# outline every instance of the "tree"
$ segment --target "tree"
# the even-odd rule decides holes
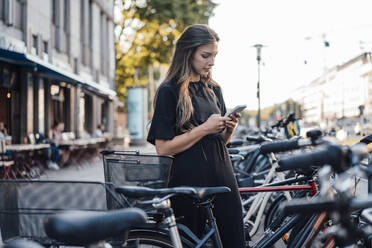
[[[116,0],[116,7],[120,9],[121,17],[117,20],[116,31],[117,36],[115,45],[116,51],[116,83],[119,99],[125,100],[127,95],[127,88],[133,86],[147,86],[148,82],[149,66],[152,73],[152,66],[156,67],[160,65],[168,64],[172,54],[172,49],[176,40],[186,26],[197,23],[208,23],[208,19],[213,15],[213,10],[217,5],[210,0]],[[155,68],[154,80],[157,80],[160,74]]]

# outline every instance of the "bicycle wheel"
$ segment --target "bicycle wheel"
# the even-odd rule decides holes
[[[130,232],[127,241],[128,247],[131,247],[136,244],[139,246],[135,246],[133,247],[144,248],[172,248],[174,247],[171,240],[169,236],[165,234],[153,231],[148,231],[144,230],[146,231],[134,231]],[[192,248],[183,242],[182,244],[183,248]]]
[[[281,203],[287,200],[283,193],[276,197],[276,198],[270,206],[266,214],[264,222],[264,229],[265,231],[274,220],[275,218],[279,216],[279,212],[278,210]]]

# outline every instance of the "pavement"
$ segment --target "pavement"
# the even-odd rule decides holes
[[[84,163],[77,165],[73,164],[59,170],[46,169],[40,179],[45,180],[57,180],[61,181],[65,180],[72,181],[95,181],[104,182],[103,160],[101,156],[94,158],[92,163]],[[119,147],[115,147],[115,150],[138,151],[141,153],[156,153],[155,147],[151,144],[147,144],[142,146],[131,146],[127,148]],[[0,231],[0,245],[3,244],[1,235]]]
[[[65,168],[59,170],[55,170],[47,169],[43,175],[42,175],[41,179],[48,180],[61,180],[84,181],[97,181],[104,182],[104,178],[103,165],[102,157],[97,157],[93,162],[89,163],[83,163],[79,165],[71,165]],[[128,148],[115,148],[115,150],[138,151],[141,153],[156,153],[155,147],[150,144],[142,146],[132,146]]]

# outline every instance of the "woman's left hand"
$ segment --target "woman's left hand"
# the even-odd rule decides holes
[[[226,123],[226,132],[232,134],[234,130],[238,124],[238,118],[242,117],[240,113],[236,113],[235,115],[231,115],[229,116],[230,120],[227,120]]]

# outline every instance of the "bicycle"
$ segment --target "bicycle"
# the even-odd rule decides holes
[[[79,246],[83,246],[87,248],[110,248],[111,246],[108,242],[104,241],[114,236],[125,236],[125,233],[134,226],[137,226],[146,222],[147,216],[143,210],[134,208],[124,209],[98,213],[87,211],[77,211],[79,210],[61,212],[46,218],[44,222],[44,229],[49,237],[65,245]],[[3,248],[42,248],[42,246],[32,241],[23,239],[16,239],[4,245]],[[128,245],[124,247],[130,248]]]
[[[157,189],[153,189],[145,187],[133,186],[120,186],[115,188],[116,192],[122,194],[126,197],[138,199],[144,197],[151,197],[152,199],[139,202],[142,204],[151,204],[161,215],[151,219],[145,225],[131,230],[128,237],[128,245],[132,242],[137,242],[137,244],[143,244],[158,245],[155,247],[173,248],[199,248],[212,242],[215,248],[223,248],[214,215],[212,210],[214,197],[218,194],[227,193],[231,190],[227,187],[181,187]],[[198,207],[204,208],[207,214],[206,227],[206,233],[203,237],[199,238],[187,227],[181,224],[177,224],[173,211],[170,204],[170,198],[178,195],[190,196],[194,200]]]
[[[293,216],[289,216],[288,214],[282,212],[275,220],[265,231],[265,234],[254,244],[250,247],[256,248],[271,247],[287,233],[291,232],[287,241],[288,247],[303,247],[304,243],[316,237],[323,227],[328,217],[325,213],[315,214],[297,214]],[[309,153],[297,155],[280,161],[279,162],[281,170],[287,170],[307,167],[311,165],[321,166],[325,164],[330,164],[336,173],[340,173],[345,171],[353,165],[350,159],[352,157],[354,161],[358,160],[351,149],[335,145],[331,145]],[[320,176],[321,185],[326,185],[326,182],[329,182],[329,175]]]
[[[311,138],[305,139],[301,139],[289,141],[282,141],[264,144],[260,148],[260,152],[263,154],[269,154],[269,163],[271,167],[264,180],[263,184],[259,187],[239,188],[239,193],[259,193],[243,201],[243,206],[246,207],[251,204],[243,221],[251,226],[249,234],[251,237],[256,233],[260,224],[260,221],[271,198],[273,192],[282,192],[282,194],[273,201],[275,205],[270,207],[270,211],[274,211],[280,201],[285,199],[290,200],[292,197],[288,191],[300,190],[301,191],[308,190],[312,191],[314,196],[316,189],[316,185],[314,181],[310,181],[308,185],[279,186],[282,185],[292,184],[303,181],[306,178],[307,180],[311,177],[292,178],[285,180],[284,174],[275,170],[278,167],[277,160],[274,153],[288,151],[305,147],[312,145],[316,145],[320,143],[319,138],[319,132],[314,133],[310,132],[307,135]],[[279,183],[269,184],[275,178],[279,178]],[[272,220],[265,220],[265,229],[270,221]],[[272,212],[269,212],[270,218],[272,218]],[[253,221],[249,220],[253,217],[255,217]]]
[[[307,215],[310,213],[323,217],[317,219],[316,227],[311,231],[316,234],[306,237],[308,231],[301,235],[296,235],[297,242],[301,241],[304,247],[309,247],[313,244],[316,244],[316,247],[333,247],[337,246],[344,247],[354,244],[359,244],[363,247],[371,248],[371,238],[372,232],[371,228],[366,228],[372,224],[372,215],[370,214],[372,210],[372,194],[366,199],[358,199],[352,196],[349,191],[351,184],[350,175],[356,175],[360,173],[360,168],[351,168],[348,174],[344,173],[335,181],[332,187],[337,190],[337,195],[333,197],[328,184],[324,191],[328,192],[317,198],[309,199],[298,199],[282,204],[280,209],[287,214],[299,213]],[[321,228],[329,217],[333,225],[326,229],[320,234]],[[332,218],[331,213],[336,214],[337,218]],[[372,174],[368,174],[370,178]]]

